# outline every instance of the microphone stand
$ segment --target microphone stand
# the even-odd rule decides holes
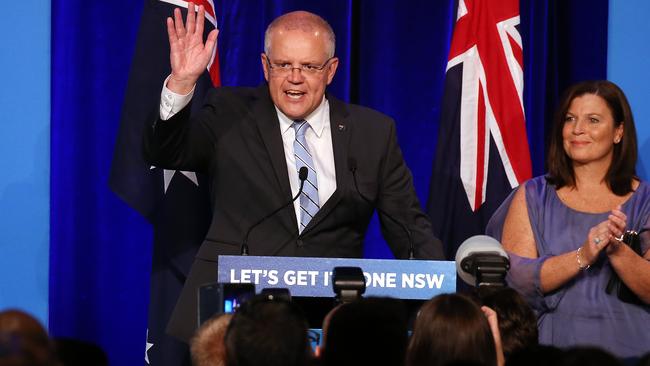
[[[288,202],[268,214],[253,224],[249,228],[246,232],[244,239],[241,246],[240,253],[243,257],[249,255],[249,251],[248,240],[249,236],[253,229],[262,223],[269,218],[273,216],[280,211],[285,208],[292,204],[302,193],[305,181],[306,181],[308,173],[308,169],[304,166],[300,168],[299,173],[300,185],[298,193]]]
[[[356,175],[357,161],[353,158],[348,158],[348,167],[353,177],[354,186],[357,192],[362,199],[377,209],[377,211],[385,216],[402,228],[406,234],[408,239],[409,246],[408,259],[410,260],[415,259],[414,250],[414,244],[412,238],[412,234],[408,227],[400,221],[395,218],[377,205],[372,201],[362,194],[358,186]]]

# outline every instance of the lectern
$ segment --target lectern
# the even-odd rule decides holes
[[[324,316],[334,305],[334,295],[331,282],[333,267],[361,267],[367,284],[364,296],[386,296],[405,300],[410,308],[423,301],[442,293],[452,293],[456,291],[456,266],[454,261],[336,258],[245,256],[218,256],[217,283],[254,283],[258,292],[265,288],[288,288],[296,302],[302,306],[312,327],[319,329]]]

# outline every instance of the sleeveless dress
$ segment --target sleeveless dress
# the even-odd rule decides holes
[[[555,186],[548,184],[543,176],[530,179],[525,184],[528,213],[539,257],[534,259],[520,257],[510,253],[511,267],[507,277],[508,284],[522,294],[537,313],[540,343],[563,347],[579,345],[596,345],[620,357],[637,357],[650,351],[650,305],[639,306],[622,302],[613,294],[606,294],[605,289],[613,270],[604,250],[588,270],[582,272],[554,292],[543,294],[540,289],[540,271],[542,263],[550,257],[575,250],[583,244],[590,228],[607,219],[609,212],[595,214],[582,212],[569,208],[558,198]],[[622,206],[622,210],[627,216],[627,229],[638,231],[650,227],[650,186],[642,181],[636,190]],[[515,192],[512,192],[492,217],[486,230],[487,234],[501,240],[504,221]],[[650,248],[650,237],[646,233],[641,236],[642,254]]]

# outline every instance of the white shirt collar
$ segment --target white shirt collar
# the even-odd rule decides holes
[[[329,110],[328,100],[323,95],[323,99],[319,105],[312,113],[308,115],[305,119],[309,124],[316,135],[319,139],[321,135],[325,126],[326,116]],[[284,135],[292,126],[295,121],[291,119],[279,110],[277,106],[275,106],[281,128],[281,133]]]

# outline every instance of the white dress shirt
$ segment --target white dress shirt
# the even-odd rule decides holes
[[[306,141],[315,166],[317,176],[319,202],[321,209],[336,189],[336,177],[331,133],[330,122],[329,103],[324,96],[322,102],[305,120],[309,123],[310,127],[305,134]],[[298,192],[300,184],[296,167],[293,145],[295,138],[295,131],[293,127],[293,120],[284,115],[276,106],[276,111],[279,122],[279,126],[283,141],[285,157],[292,194],[294,197]],[[168,120],[185,107],[192,99],[194,92],[194,87],[187,95],[181,95],[173,92],[166,87],[169,76],[163,84],[160,106],[160,120]],[[298,229],[300,225],[300,199],[293,202]]]

